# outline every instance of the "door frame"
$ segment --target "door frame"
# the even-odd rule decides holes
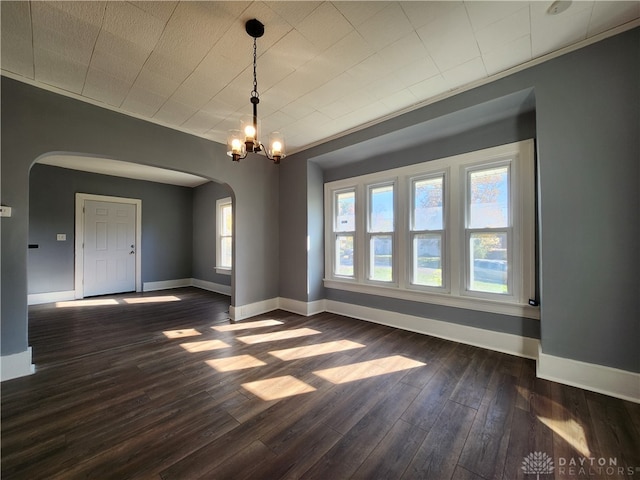
[[[84,209],[85,201],[90,200],[117,203],[131,204],[135,206],[135,239],[136,244],[135,253],[135,288],[136,292],[142,292],[141,267],[141,253],[142,245],[141,222],[142,200],[138,199],[82,193],[76,193],[75,204],[75,282],[75,299],[80,299],[84,298],[84,290],[83,286],[84,276]]]

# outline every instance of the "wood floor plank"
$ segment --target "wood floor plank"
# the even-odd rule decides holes
[[[401,478],[407,480],[419,478],[452,479],[459,458],[476,415],[477,411],[470,407],[451,401],[447,401],[440,415]]]
[[[399,382],[391,395],[389,395],[373,408],[352,427],[334,447],[315,463],[313,467],[303,474],[300,478],[307,479],[350,478],[366,459],[419,393],[416,388]]]
[[[464,468],[489,480],[502,478],[511,431],[511,426],[515,404],[517,379],[510,375],[502,374],[498,387],[495,391],[487,391],[487,395],[479,409],[469,435],[469,439],[462,452],[459,463]]]
[[[457,466],[455,470],[452,478],[456,480],[484,480],[484,478],[471,472],[460,466]]]
[[[400,419],[394,425],[353,475],[353,479],[369,479],[373,478],[400,479],[426,437],[427,432]]]
[[[598,455],[619,457],[619,461],[640,463],[640,409],[635,404],[538,379],[533,361],[329,313],[305,317],[279,310],[238,322],[229,321],[229,297],[189,287],[165,291],[99,297],[110,304],[90,306],[77,302],[29,307],[29,338],[37,373],[2,383],[0,416],[2,478],[23,480],[91,478],[195,479],[199,478],[268,480],[309,478],[336,479],[356,478],[452,480],[529,480],[521,468],[523,457],[533,450],[547,453],[559,467],[559,455],[577,455],[576,444]],[[585,430],[582,443],[572,444],[576,435],[579,426]],[[131,298],[147,303],[126,304]],[[178,300],[162,302],[169,296]]]
[[[488,351],[484,351],[479,353],[472,363],[471,362],[458,382],[450,397],[451,400],[460,404],[468,406],[477,410],[484,396],[493,372],[499,365],[495,355]]]
[[[616,402],[610,402],[608,398],[603,395],[585,391],[589,412],[595,436],[598,442],[598,448],[591,453],[593,457],[606,460],[614,459],[626,472],[628,468],[634,469],[640,466],[640,448],[637,448],[637,434],[634,423],[629,414],[629,410],[620,403]],[[617,470],[610,477],[621,476]],[[612,466],[610,460],[606,466]],[[606,468],[605,473],[609,475]]]
[[[455,389],[461,377],[470,364],[470,358],[457,347],[446,357],[442,359],[438,369],[412,404],[403,415],[403,419],[409,423],[428,431],[436,421],[442,409]]]
[[[324,456],[336,443],[342,439],[342,435],[320,422],[308,426],[302,418],[298,423],[305,423],[304,428],[300,428],[295,424],[291,426],[291,431],[296,433],[288,436],[279,443],[276,457],[266,462],[261,462],[259,475],[254,478],[275,479],[298,479]]]

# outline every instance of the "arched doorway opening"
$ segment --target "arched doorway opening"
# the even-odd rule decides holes
[[[229,295],[233,294],[231,269],[225,276],[216,271],[216,198],[234,198],[234,193],[229,185],[202,176],[99,157],[56,153],[39,158],[31,168],[29,179],[29,234],[28,275],[28,303],[34,304],[69,300],[102,293],[98,290],[85,293],[82,287],[85,272],[82,268],[83,248],[85,243],[82,206],[85,199],[137,203],[137,242],[128,241],[126,246],[138,260],[135,268],[136,280],[130,290],[145,291],[191,285]]]

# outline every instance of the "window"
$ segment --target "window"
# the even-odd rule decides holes
[[[394,200],[394,184],[389,184],[368,186],[367,207],[368,214],[367,243],[368,258],[367,267],[367,278],[373,281],[390,282],[394,281],[393,268]]]
[[[216,203],[217,221],[216,269],[217,273],[230,274],[232,268],[233,218],[232,201],[230,197],[218,199]]]
[[[482,292],[502,294],[511,294],[512,276],[509,272],[509,265],[513,264],[510,245],[513,236],[511,219],[510,178],[510,162],[504,165],[469,169],[466,176],[467,194],[467,203],[465,238],[468,249],[465,256],[467,266],[466,289],[472,292]]]
[[[538,310],[529,306],[527,301],[535,295],[534,230],[534,169],[533,140],[516,143],[325,184],[327,238],[325,287],[518,316],[539,318]]]
[[[415,178],[411,180],[411,220],[410,225],[411,261],[411,285],[418,286],[442,288],[444,284],[443,270],[444,222],[444,173],[440,173],[433,176]]]
[[[334,249],[332,255],[334,259],[332,271],[334,276],[354,278],[354,266],[355,228],[355,189],[350,189],[343,191],[338,191],[334,193],[333,240]]]

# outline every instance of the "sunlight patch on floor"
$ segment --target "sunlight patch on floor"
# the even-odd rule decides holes
[[[237,356],[208,360],[205,362],[219,372],[226,372],[258,367],[266,365],[266,363],[250,355],[241,355]]]
[[[221,349],[230,347],[230,345],[220,340],[205,340],[207,341],[189,342],[180,344],[180,346],[189,352],[193,353]]]
[[[237,338],[245,344],[254,344],[275,341],[319,334],[322,333],[316,330],[307,328],[287,330],[270,333],[251,335]]]
[[[163,333],[166,337],[170,339],[179,338],[189,337],[202,335],[203,334],[193,328],[191,329],[183,329],[168,331],[163,331]]]
[[[270,326],[282,325],[283,322],[275,320],[259,320],[261,321],[256,321],[217,326],[212,327],[212,329],[221,332],[241,330],[255,328]]]
[[[156,303],[160,303],[169,302],[180,301],[181,299],[175,296],[172,295],[168,296],[143,297],[124,298],[123,301],[128,304],[135,304]]]
[[[316,375],[335,384],[340,384],[364,379],[419,367],[427,365],[426,364],[400,355],[392,356],[348,365],[312,372]]]
[[[572,419],[558,420],[537,415],[538,419],[545,425],[567,442],[567,443],[584,457],[590,457],[591,453],[589,448],[584,429],[579,423]]]
[[[279,399],[311,392],[315,391],[315,388],[292,376],[287,375],[279,377],[251,382],[242,384],[243,388],[260,398],[266,401]]]
[[[366,346],[361,344],[347,340],[341,340],[329,342],[306,346],[297,347],[269,352],[272,355],[284,361],[306,358],[321,355],[339,352],[359,348],[363,348]]]
[[[565,441],[574,449],[584,457],[592,457],[584,427],[575,420],[572,413],[563,406],[544,395],[540,395],[522,386],[517,386],[516,388],[519,395],[528,402],[530,403],[530,407],[540,422],[551,430]]]
[[[89,306],[117,305],[118,305],[118,301],[114,299],[87,299],[83,300],[63,301],[55,303],[56,308],[82,307]]]

